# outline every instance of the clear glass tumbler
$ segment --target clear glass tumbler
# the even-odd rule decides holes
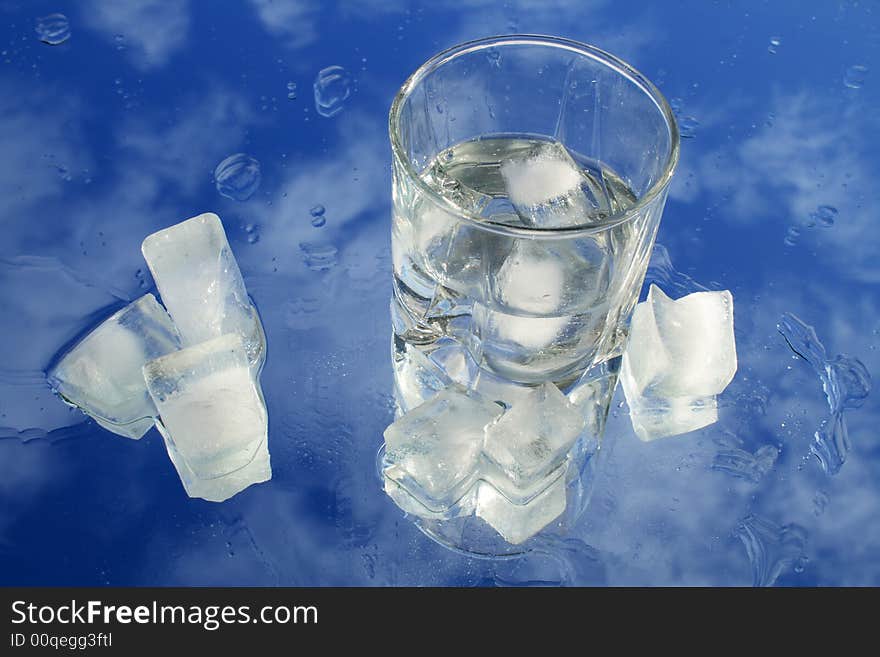
[[[586,427],[568,459],[569,500],[561,522],[578,515],[585,503],[585,474],[600,441],[626,339],[628,323],[640,291],[679,151],[679,134],[670,107],[656,87],[626,63],[594,47],[560,38],[522,35],[489,38],[458,45],[431,58],[405,82],[392,104],[389,127],[393,161],[392,247],[394,278],[392,309],[395,390],[400,412],[408,411],[447,386],[457,384],[510,408],[537,386],[551,381],[586,418]],[[453,547],[484,553],[507,553],[519,549],[477,530],[470,514],[451,511],[441,516],[415,513],[423,529]]]

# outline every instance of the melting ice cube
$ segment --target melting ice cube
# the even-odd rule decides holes
[[[560,142],[542,142],[503,161],[500,169],[510,201],[523,222],[529,226],[543,228],[557,228],[583,225],[607,217],[610,213],[610,205],[604,183],[594,181],[584,174],[583,170]]]
[[[509,542],[513,544],[519,544],[536,534],[562,513],[566,506],[565,476],[561,476],[542,493],[526,504],[521,505],[512,503],[489,483],[480,482],[477,495],[476,514],[491,526]]]
[[[489,460],[501,470],[511,485],[506,488],[524,489],[537,485],[561,465],[585,425],[584,417],[574,408],[554,384],[548,382],[534,389],[528,396],[516,401],[506,413],[487,428],[484,453]]]
[[[385,475],[393,480],[431,511],[444,512],[457,503],[473,485],[478,475],[477,468],[483,443],[485,426],[502,412],[501,406],[468,395],[460,388],[453,386],[439,393],[429,401],[406,413],[385,430]]]
[[[263,441],[258,448],[251,462],[239,469],[222,476],[210,479],[201,479],[191,470],[179,452],[168,431],[160,420],[156,425],[165,442],[167,452],[178,473],[188,496],[214,502],[222,502],[253,484],[264,482],[271,479],[272,473],[267,441]]]
[[[647,300],[637,306],[633,314],[628,345],[622,362],[620,379],[630,408],[630,415],[636,435],[644,441],[695,430],[718,421],[715,396],[723,391],[732,379],[737,367],[733,322],[733,300],[730,292],[697,292],[675,300],[669,299],[658,287],[651,285]]]
[[[253,378],[246,350],[241,337],[236,334],[228,334],[150,361],[142,368],[147,386],[159,412],[166,439],[174,448],[168,450],[180,472],[180,463],[186,466],[180,474],[185,484],[188,478],[215,480],[234,473],[239,473],[254,462],[267,442],[267,412],[258,382]],[[245,486],[265,479],[240,481]],[[258,476],[265,474],[266,468],[256,467]]]
[[[569,240],[518,240],[489,282],[491,293],[491,305],[475,304],[473,318],[484,347],[483,356],[489,367],[500,374],[517,381],[536,382],[552,378],[584,360],[595,350],[605,323],[610,281],[610,256],[598,242],[580,240],[576,245]]]
[[[110,431],[134,439],[141,438],[152,426],[156,411],[143,378],[142,367],[148,361],[178,349],[180,345],[178,333],[167,314],[152,294],[146,294],[109,317],[86,336],[57,363],[48,374],[48,382],[67,401],[77,406]]]
[[[183,345],[190,346],[230,333],[240,334],[245,343],[252,364],[263,358],[264,335],[258,314],[249,300],[241,274],[218,216],[212,213],[205,213],[150,235],[143,242],[142,251],[159,290],[162,300],[178,328]]]

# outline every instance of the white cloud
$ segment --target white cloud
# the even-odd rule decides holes
[[[318,5],[310,0],[249,0],[255,10],[260,21],[267,32],[280,38],[288,46],[292,48],[301,48],[314,42],[317,38],[316,14],[318,10]]]
[[[175,52],[181,49],[186,42],[190,28],[190,9],[188,0],[128,0],[124,2],[108,2],[104,0],[88,0],[83,6],[82,17],[86,25],[102,33],[105,39],[115,44],[117,35],[122,35],[127,55],[137,67],[145,70],[161,67],[169,61]]]

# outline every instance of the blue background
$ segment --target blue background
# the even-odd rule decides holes
[[[786,311],[814,326],[830,356],[845,352],[876,373],[880,266],[876,210],[880,194],[880,9],[872,2],[507,2],[480,0],[321,2],[317,0],[53,2],[0,0],[0,328],[0,585],[467,585],[537,583],[637,585],[859,585],[880,583],[880,412],[875,395],[845,414],[852,446],[839,475],[826,475],[808,450],[828,407],[817,372],[791,351],[775,327]],[[689,435],[643,444],[636,439],[617,391],[593,501],[572,537],[542,541],[524,558],[494,562],[457,555],[427,540],[380,491],[374,459],[392,410],[388,341],[390,164],[385,120],[392,97],[405,78],[434,52],[467,39],[512,32],[549,33],[593,43],[626,59],[656,82],[675,105],[688,134],[658,237],[679,275],[657,265],[651,274],[670,292],[684,292],[694,282],[734,293],[740,369],[722,400],[720,423]],[[273,479],[220,505],[187,498],[155,430],[138,443],[109,434],[50,394],[42,374],[57,351],[105,315],[154,286],[138,249],[146,234],[206,210],[220,214],[249,288],[263,315],[270,349],[262,381],[269,409]],[[241,203],[218,195],[211,173],[224,156],[244,151],[260,161],[263,181],[253,198]],[[317,115],[311,86],[320,68],[344,66],[356,81],[342,112],[330,119]],[[718,467],[732,448],[743,458],[768,444],[779,451],[772,470],[743,477]],[[57,11],[68,15],[72,37],[58,47],[41,43],[34,30],[36,18]],[[317,242],[338,253],[327,271],[314,271],[304,261],[301,242]],[[838,209],[833,226],[808,225],[821,204]],[[309,209],[326,205],[326,226],[313,228]],[[297,84],[297,98],[288,100],[288,82]]]

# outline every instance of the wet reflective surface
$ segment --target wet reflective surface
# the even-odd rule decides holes
[[[189,584],[388,585],[651,584],[810,585],[880,584],[880,459],[876,431],[880,410],[869,382],[878,365],[880,243],[875,239],[880,151],[878,124],[880,21],[871,3],[723,6],[693,1],[657,9],[652,3],[573,2],[565,11],[528,3],[436,2],[427,7],[397,2],[231,2],[214,9],[193,1],[29,2],[0,2],[0,196],[0,302],[3,339],[0,354],[0,580],[4,584]],[[739,371],[719,400],[719,423],[683,436],[642,443],[634,435],[620,390],[614,398],[592,501],[572,535],[541,540],[527,556],[495,562],[455,554],[425,538],[384,494],[374,468],[383,430],[393,418],[388,305],[390,290],[390,158],[385,120],[392,97],[405,77],[434,52],[466,39],[504,32],[545,32],[587,41],[622,56],[659,84],[678,114],[685,140],[647,277],[673,298],[701,288],[732,290]],[[273,479],[219,505],[187,498],[155,430],[136,443],[111,434],[62,403],[44,384],[54,354],[104,317],[155,287],[138,251],[144,235],[207,210],[219,213],[267,333],[268,351],[262,381],[269,413]]]

